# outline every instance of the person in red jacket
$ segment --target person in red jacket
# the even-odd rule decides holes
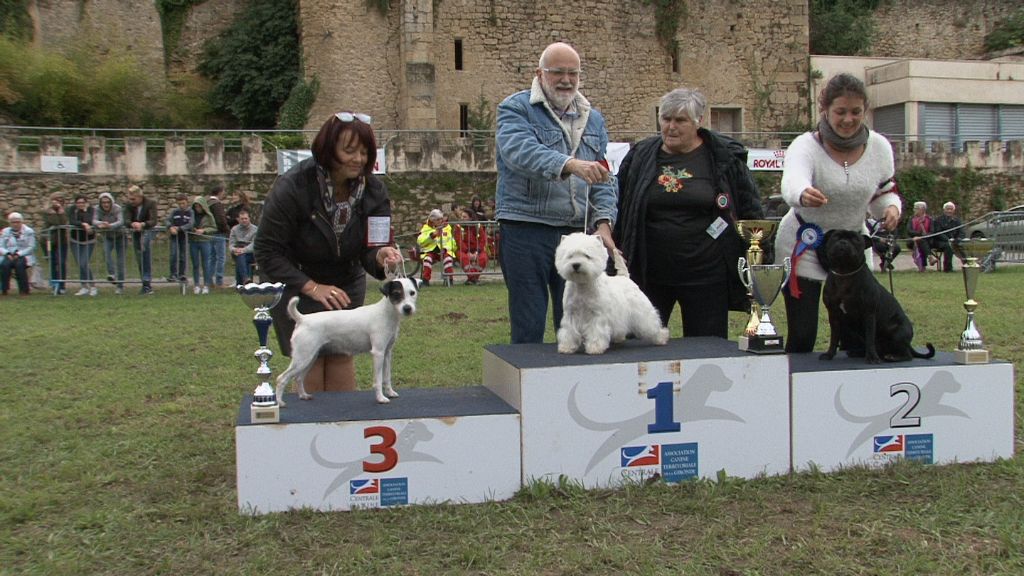
[[[456,215],[457,219],[464,221],[458,228],[456,235],[460,262],[463,270],[467,276],[466,284],[473,285],[478,283],[482,271],[486,268],[488,261],[487,251],[488,237],[486,225],[474,218],[467,211],[461,210]]]

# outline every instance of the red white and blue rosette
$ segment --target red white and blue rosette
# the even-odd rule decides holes
[[[789,279],[789,291],[791,296],[795,298],[800,298],[801,294],[798,285],[797,273],[798,265],[802,256],[807,250],[818,248],[822,243],[824,235],[822,230],[818,225],[811,223],[803,223],[797,231],[797,243],[794,248],[791,256],[792,268]]]

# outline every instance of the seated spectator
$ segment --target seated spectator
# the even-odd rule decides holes
[[[961,221],[956,215],[956,205],[952,202],[946,202],[943,206],[943,214],[937,217],[933,223],[934,231],[939,234],[933,238],[932,249],[942,253],[941,269],[946,272],[953,272],[953,242],[958,241],[964,237],[964,232]]]
[[[26,296],[30,293],[29,280],[29,269],[35,265],[36,261],[34,253],[36,245],[35,234],[32,228],[24,224],[22,215],[17,212],[11,212],[7,217],[9,225],[0,231],[0,287],[4,296],[8,295],[12,271],[15,276],[20,295]]]
[[[96,243],[96,236],[91,224],[95,217],[95,211],[84,194],[77,194],[74,200],[74,208],[68,212],[68,222],[71,227],[70,234],[71,250],[79,269],[80,289],[74,296],[97,296],[98,292],[91,268],[91,259]]]
[[[933,230],[933,220],[927,213],[927,204],[922,201],[914,202],[914,213],[908,223],[907,231],[910,238],[908,242],[908,248],[912,250],[913,260],[919,272],[924,272],[928,264],[928,259],[931,249],[931,241],[929,237]]]
[[[243,285],[252,282],[252,267],[254,263],[254,255],[253,244],[257,231],[257,226],[252,224],[249,211],[244,208],[237,213],[238,224],[232,227],[229,236],[229,248],[235,260],[236,285]]]
[[[488,261],[487,249],[488,237],[486,225],[473,220],[478,220],[463,210],[461,214],[457,212],[456,217],[467,222],[459,226],[456,234],[459,258],[462,268],[467,276],[466,284],[473,285],[478,284],[481,273],[485,268]]]
[[[421,277],[424,286],[429,286],[432,275],[432,265],[436,262],[442,262],[444,281],[445,286],[453,285],[454,263],[454,258],[457,253],[457,244],[450,224],[448,224],[442,210],[435,209],[430,212],[427,221],[422,227],[417,240],[423,265]]]

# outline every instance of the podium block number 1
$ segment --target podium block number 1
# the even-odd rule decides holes
[[[382,456],[382,460],[378,462],[362,461],[362,467],[364,472],[375,473],[384,473],[394,468],[398,462],[398,454],[394,447],[398,437],[392,428],[384,426],[372,426],[364,429],[364,438],[379,437],[381,441],[370,446],[370,453]]]
[[[648,389],[646,394],[647,398],[655,400],[655,422],[648,425],[648,434],[664,433],[679,432],[681,429],[680,423],[674,421],[673,392],[673,384],[669,381],[658,383],[655,387]]]

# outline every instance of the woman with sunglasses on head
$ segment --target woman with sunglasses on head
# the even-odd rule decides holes
[[[372,174],[377,149],[370,116],[341,111],[326,120],[311,145],[312,157],[304,160],[276,179],[266,198],[254,247],[263,280],[285,283],[283,304],[295,295],[300,297],[298,308],[303,313],[359,307],[364,303],[367,271],[377,278],[383,278],[386,270],[398,268],[403,257],[390,241],[390,201],[384,184]],[[354,361],[351,356],[322,354],[305,379],[306,391],[350,391],[356,389]],[[284,304],[271,309],[279,345],[286,357],[291,355],[290,341],[294,323],[288,316]]]

